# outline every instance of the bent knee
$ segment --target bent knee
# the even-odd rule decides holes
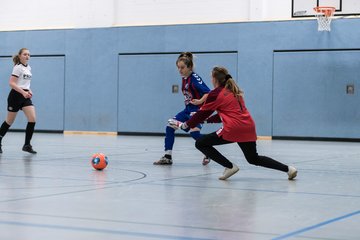
[[[175,130],[176,130],[178,129],[174,126],[168,125],[166,126]]]
[[[166,132],[175,132],[177,129],[170,125],[167,125],[166,128]]]
[[[168,123],[166,126],[167,128],[171,128],[175,130],[179,129],[175,126]]]
[[[199,139],[195,141],[195,146],[198,150],[199,149],[203,146],[202,145],[199,140]]]
[[[206,142],[205,142],[203,137],[198,138],[195,142],[195,147],[198,149],[202,148],[206,146],[207,146]]]
[[[245,159],[249,162],[247,163],[258,166],[260,165],[260,159],[258,157],[254,157],[253,158],[249,158]]]

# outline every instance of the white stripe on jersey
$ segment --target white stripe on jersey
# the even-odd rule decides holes
[[[200,84],[204,83],[203,82],[201,78],[195,73],[193,73],[193,75],[199,83]]]

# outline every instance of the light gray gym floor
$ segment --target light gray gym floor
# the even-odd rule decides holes
[[[32,144],[39,154],[33,155],[21,151],[25,133],[10,131],[3,141],[3,153],[0,160],[0,239],[23,240],[107,239],[141,240],[160,239],[231,239],[324,239],[331,240],[360,239],[360,143],[338,142],[264,140],[258,141],[258,150],[260,154],[269,156],[298,168],[298,176],[295,181],[288,181],[285,173],[248,165],[236,144],[218,147],[228,157],[240,166],[241,170],[227,181],[217,180],[224,168],[212,161],[208,166],[201,166],[202,154],[195,149],[193,139],[186,137],[177,137],[173,154],[174,162],[173,166],[153,166],[153,162],[163,155],[163,137],[74,135],[35,133]],[[91,154],[102,151],[109,157],[109,166],[103,171],[93,170],[90,164]]]

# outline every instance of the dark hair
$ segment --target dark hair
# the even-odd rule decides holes
[[[19,57],[23,52],[24,51],[29,49],[25,48],[21,48],[18,53],[17,55],[13,56],[13,61],[14,65],[16,65],[20,64],[20,57]]]
[[[182,52],[179,56],[176,62],[176,66],[180,61],[183,62],[188,68],[192,69],[194,67],[193,58],[193,54],[190,52]]]
[[[235,95],[233,96],[243,96],[244,92],[239,88],[235,81],[229,73],[227,69],[224,67],[217,66],[213,68],[212,72],[212,76],[218,83],[221,87],[224,87],[230,91]]]

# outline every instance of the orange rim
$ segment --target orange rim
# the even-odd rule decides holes
[[[336,10],[335,7],[323,6],[317,6],[319,7],[314,7],[314,11],[316,11],[318,13],[323,13],[325,16],[330,17],[335,11]]]

